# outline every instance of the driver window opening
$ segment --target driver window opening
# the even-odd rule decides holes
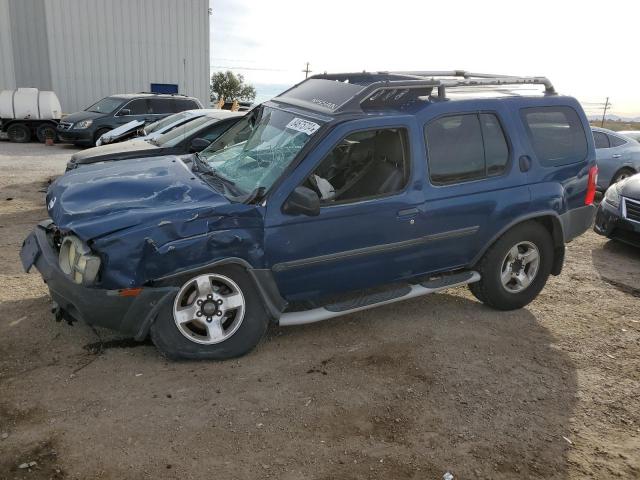
[[[407,132],[403,129],[380,129],[353,133],[342,140],[324,159],[312,174],[305,181],[304,186],[313,189],[319,196],[323,205],[351,202],[369,198],[390,195],[403,189],[407,183],[409,175],[408,148]]]

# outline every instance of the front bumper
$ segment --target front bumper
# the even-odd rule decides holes
[[[66,142],[72,143],[80,145],[93,145],[93,133],[90,128],[78,130],[71,129],[67,130],[64,129],[59,126],[57,130],[58,137],[61,141]]]
[[[177,287],[143,288],[137,296],[127,296],[128,290],[110,290],[87,287],[75,283],[58,267],[58,255],[49,238],[48,231],[53,224],[49,219],[39,224],[24,241],[20,254],[21,260],[26,273],[35,265],[48,286],[52,300],[57,303],[64,315],[89,324],[113,329],[141,340],[147,336],[150,327],[162,307],[173,300],[178,289]]]
[[[594,227],[595,232],[606,237],[624,242],[635,246],[640,247],[640,223],[632,221],[622,217],[621,209],[613,206],[603,200],[600,204],[597,211]]]

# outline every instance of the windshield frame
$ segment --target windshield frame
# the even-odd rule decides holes
[[[270,196],[297,167],[302,161],[318,144],[326,135],[326,132],[336,124],[335,117],[333,117],[293,106],[276,104],[272,101],[267,101],[252,108],[239,123],[246,118],[250,118],[259,108],[268,108],[294,116],[299,116],[307,120],[316,120],[319,124],[319,128],[313,133],[302,147],[291,159],[287,165],[268,188],[260,195],[261,203],[265,204]],[[246,198],[250,198],[254,192],[246,192],[246,194],[238,197],[232,198],[227,197],[230,201],[243,202]],[[215,170],[214,166],[210,164],[206,156],[203,160],[211,169]],[[221,135],[216,141],[223,136]]]

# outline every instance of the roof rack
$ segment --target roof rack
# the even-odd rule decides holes
[[[366,108],[379,107],[392,104],[398,105],[405,104],[420,97],[427,96],[434,99],[441,100],[446,98],[446,92],[447,88],[464,87],[478,87],[516,85],[543,85],[545,89],[545,95],[555,95],[556,92],[551,82],[545,77],[526,77],[468,72],[463,70],[453,70],[451,71],[405,71],[322,74],[314,75],[279,96],[288,97],[287,101],[298,99],[293,103],[304,103],[303,99],[296,95],[294,91],[311,80],[329,80],[363,87],[358,90],[351,90],[352,94],[344,101],[338,104],[321,102],[314,98],[311,102],[335,113],[360,111]],[[435,88],[438,95],[432,95]]]

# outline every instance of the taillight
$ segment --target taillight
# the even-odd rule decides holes
[[[592,205],[594,201],[596,191],[598,172],[598,166],[594,166],[589,169],[587,190],[585,198],[585,205]]]

